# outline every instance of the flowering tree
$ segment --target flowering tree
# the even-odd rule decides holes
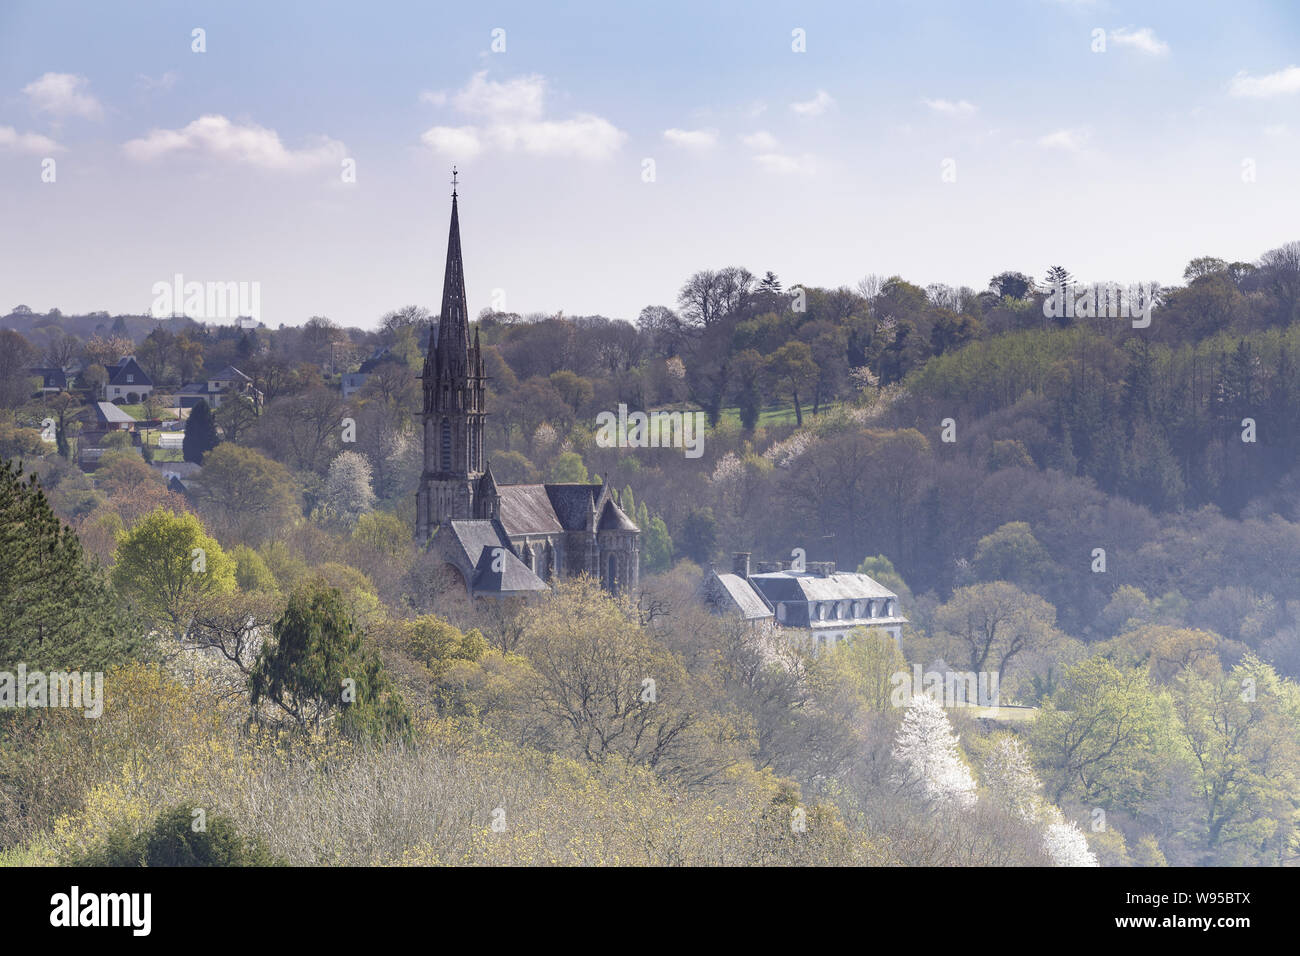
[[[1044,800],[1040,793],[1042,785],[1034,771],[1024,746],[1017,736],[1006,734],[997,739],[984,761],[983,774],[985,786],[992,801],[1029,825],[1042,828],[1044,850],[1056,866],[1098,866],[1098,860],[1089,848],[1086,837],[1074,822],[1066,822],[1060,809]]]
[[[942,707],[926,694],[911,697],[891,754],[901,767],[896,780],[904,788],[921,794],[927,802],[944,807],[970,808],[976,802],[976,783],[961,757],[957,738]]]

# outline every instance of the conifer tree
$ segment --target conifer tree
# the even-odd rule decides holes
[[[29,670],[73,669],[98,670],[130,659],[140,648],[141,630],[123,610],[101,571],[88,560],[75,533],[61,522],[50,507],[34,476],[24,481],[20,465],[0,461],[0,662],[10,665],[24,663]]]
[[[200,399],[191,412],[186,424],[182,447],[184,461],[201,464],[206,453],[219,443],[216,426],[206,401]]]

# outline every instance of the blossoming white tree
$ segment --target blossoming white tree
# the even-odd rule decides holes
[[[929,696],[922,694],[911,697],[891,754],[901,767],[897,780],[902,787],[918,793],[934,806],[967,809],[976,803],[976,782],[960,755],[958,740],[942,707]]]
[[[1099,866],[1098,860],[1089,848],[1086,837],[1075,823],[1066,821],[1059,808],[1047,802],[1040,794],[1041,784],[1033,769],[1027,753],[1020,739],[1009,733],[998,738],[986,757],[983,766],[984,784],[991,800],[1031,826],[1042,827],[1044,850],[1056,866]]]

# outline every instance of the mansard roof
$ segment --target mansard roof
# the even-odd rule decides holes
[[[809,571],[785,571],[751,574],[749,581],[761,590],[769,601],[831,601],[885,598],[897,598],[896,594],[866,575],[860,573],[840,572],[824,575]]]

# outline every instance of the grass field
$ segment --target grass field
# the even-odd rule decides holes
[[[759,414],[758,427],[793,425],[797,422],[793,404],[765,407]],[[723,410],[722,419],[735,427],[740,427],[740,417],[738,407],[728,407]],[[808,425],[814,418],[811,403],[806,403],[803,408],[804,425]],[[819,412],[824,413],[843,404],[839,403],[827,404],[823,403]]]
[[[147,417],[143,404],[120,405],[119,407],[127,414],[138,420],[145,420]],[[158,416],[159,420],[175,420],[177,417],[173,412],[165,408],[160,408]]]

